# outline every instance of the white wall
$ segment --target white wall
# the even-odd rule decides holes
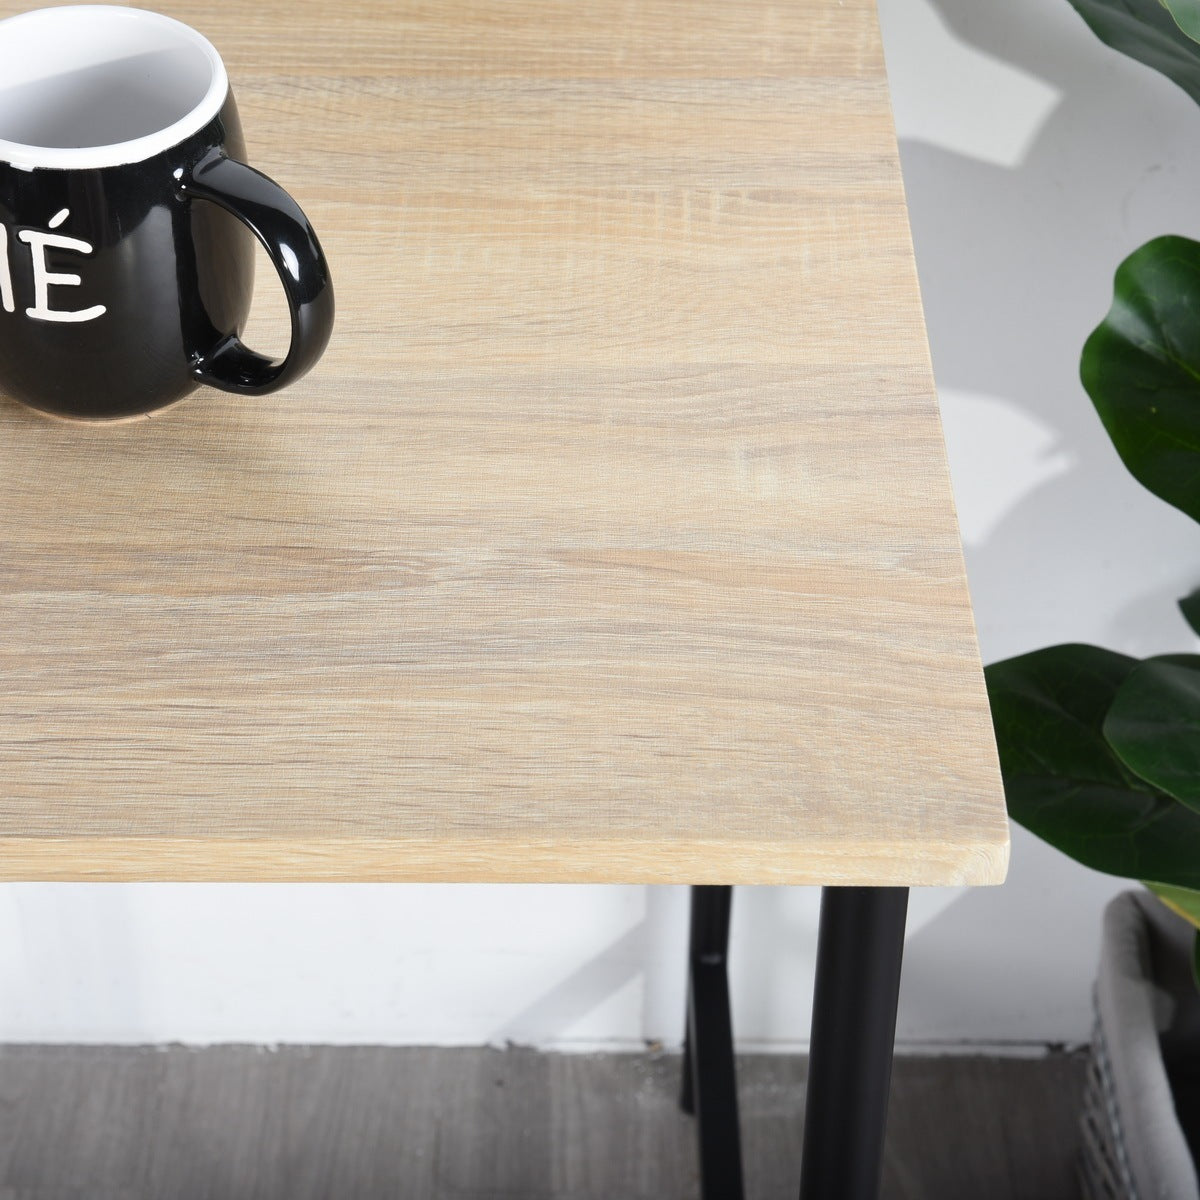
[[[1117,462],[1076,379],[1078,347],[1108,305],[1112,271],[1120,258],[1149,237],[1170,231],[1200,236],[1200,111],[1175,87],[1096,43],[1064,0],[880,0],[918,258],[983,651],[989,660],[1061,640],[1090,640],[1141,654],[1182,647],[1190,637],[1172,602],[1200,580],[1200,533],[1132,482]],[[432,1043],[527,1042],[563,1046],[679,1040],[686,895],[682,889],[613,887],[19,886],[0,888],[0,1040]],[[900,1018],[901,1040],[1003,1043],[1085,1040],[1099,909],[1119,884],[1079,869],[1017,831],[1010,881],[1003,889],[914,892]],[[745,1045],[795,1045],[807,1038],[817,899],[811,890],[753,889],[736,895],[733,966],[735,1020]]]

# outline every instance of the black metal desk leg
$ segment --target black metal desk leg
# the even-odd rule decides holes
[[[822,899],[800,1187],[800,1200],[877,1200],[881,1182],[885,1131],[908,894],[907,888],[824,888]]]
[[[681,1107],[696,1115],[702,1200],[742,1200],[743,1192],[733,1039],[726,968],[732,889],[726,886],[694,886],[691,891],[691,918],[688,965],[688,985]]]

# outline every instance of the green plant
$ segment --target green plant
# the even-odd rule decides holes
[[[1200,654],[1176,654],[1140,660],[1090,645],[1060,645],[992,664],[986,674],[1010,816],[1040,837],[1090,868],[1139,880],[1198,929],[1193,961],[1200,984]],[[1200,242],[1169,235],[1150,241],[1117,268],[1111,309],[1083,347],[1081,379],[1119,455],[1136,479],[1158,496],[1200,522]],[[1104,42],[1165,73],[1200,104],[1200,0],[1070,0],[1082,17]],[[1186,620],[1200,634],[1199,590],[1179,602]]]

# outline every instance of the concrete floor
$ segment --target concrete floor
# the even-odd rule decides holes
[[[0,1200],[611,1200],[693,1200],[698,1195],[693,1124],[675,1105],[680,1059],[665,1055],[553,1055],[524,1050],[400,1048],[218,1048],[0,1047]],[[1033,1060],[968,1057],[900,1057],[895,1069],[884,1190],[890,1200],[1073,1200],[1077,1101],[1083,1074],[1079,1055],[1055,1055]],[[795,1200],[805,1059],[749,1054],[738,1061],[748,1200]]]

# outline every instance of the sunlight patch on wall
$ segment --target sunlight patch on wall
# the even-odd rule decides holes
[[[1023,499],[1050,480],[1068,471],[1073,464],[1072,455],[1063,449],[1055,431],[1010,402],[994,397],[945,388],[938,392],[962,540],[967,547],[982,544]]]

